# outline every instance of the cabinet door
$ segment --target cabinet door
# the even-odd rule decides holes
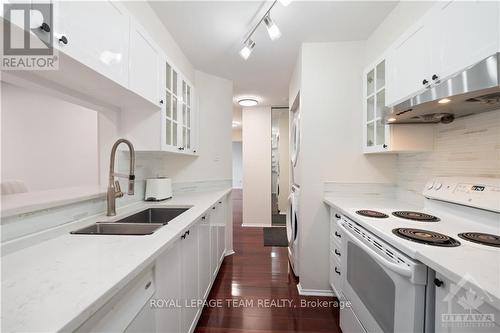
[[[196,303],[192,303],[198,301],[198,293],[199,289],[198,284],[198,224],[194,224],[189,230],[189,234],[186,234],[185,238],[181,239],[182,283],[182,298],[185,302],[184,306],[182,309],[182,332],[191,332],[199,309],[196,307]]]
[[[199,247],[198,251],[199,283],[199,298],[204,299],[208,294],[209,288],[211,281],[212,276],[211,269],[211,263],[210,240],[210,227],[208,214],[203,216],[201,221],[199,225]]]
[[[55,46],[82,63],[124,86],[128,86],[129,40],[129,29],[130,19],[128,14],[120,4],[114,1],[55,1],[54,6],[54,42]],[[68,44],[57,41],[64,36]]]
[[[386,59],[387,87],[387,91],[385,105],[390,106],[425,88],[424,80],[430,83],[431,79],[429,75],[431,58],[430,47],[431,44],[429,27],[427,23],[423,22],[401,40],[392,50],[388,52]]]
[[[499,39],[499,2],[495,1],[456,1],[440,2],[437,6],[433,23],[433,47],[427,52],[432,52],[433,56],[432,67],[434,71],[430,74],[435,74],[442,78],[444,78],[497,52]]]
[[[218,251],[219,253],[218,246],[218,236],[217,217],[215,212],[216,208],[214,205],[211,210],[212,212],[210,218],[210,237],[211,259],[211,268],[212,278],[215,278],[218,267],[219,260]]]
[[[166,250],[163,254],[159,256],[156,262],[155,271],[156,291],[155,298],[170,301],[182,300],[181,283],[182,285],[181,266],[181,239],[170,248]],[[156,323],[156,332],[181,332],[181,308],[174,306],[166,306],[157,310]]]
[[[139,313],[134,319],[124,332],[127,333],[147,333],[151,332],[152,333],[156,332],[155,321],[154,309],[150,305],[148,301],[144,306]]]
[[[161,84],[160,76],[161,70],[161,55],[159,49],[146,32],[139,24],[132,20],[130,26],[130,59],[129,88],[133,91],[145,98],[158,105],[161,99],[159,95]]]
[[[217,210],[218,228],[218,248],[219,260],[221,263],[225,255],[225,219],[226,217],[224,200],[223,202],[222,200],[218,202]]]

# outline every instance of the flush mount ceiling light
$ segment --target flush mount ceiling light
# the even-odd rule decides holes
[[[248,39],[246,43],[245,43],[243,47],[240,51],[240,55],[246,60],[247,60],[252,52],[254,47],[255,47],[255,42],[254,42],[250,39]]]
[[[246,61],[252,52],[255,46],[255,42],[251,39],[254,33],[263,21],[266,26],[268,34],[271,40],[275,40],[281,37],[281,32],[277,25],[271,18],[270,14],[271,10],[278,1],[278,0],[275,0],[261,18],[258,22],[248,34],[243,43],[243,45],[239,53]],[[291,0],[279,0],[282,5],[286,7],[290,4]]]
[[[447,98],[444,98],[438,101],[439,104],[446,104],[450,102],[451,102],[451,100]]]
[[[387,120],[388,122],[392,122],[396,121],[396,118],[388,118]]]
[[[242,99],[238,100],[238,104],[242,106],[247,107],[255,106],[259,103],[258,102],[256,99],[246,98],[244,99]]]

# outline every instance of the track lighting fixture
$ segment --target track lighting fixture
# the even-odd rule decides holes
[[[281,37],[281,32],[277,25],[271,18],[270,14],[271,10],[278,1],[278,0],[275,0],[263,16],[250,32],[248,33],[246,38],[243,43],[243,45],[239,53],[243,59],[247,60],[251,54],[255,46],[255,42],[251,39],[254,33],[263,21],[266,26],[268,34],[271,40],[275,40]],[[279,0],[279,2],[284,6],[288,6],[292,0]]]
[[[254,47],[255,47],[255,42],[254,42],[250,39],[248,39],[244,44],[243,48],[240,50],[240,54],[243,58],[243,59],[247,60],[252,52]]]

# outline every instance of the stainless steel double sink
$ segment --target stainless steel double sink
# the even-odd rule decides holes
[[[189,209],[190,208],[151,208],[144,210],[132,215],[113,222],[98,222],[86,227],[70,232],[72,234],[99,235],[148,235],[153,233],[158,229],[169,223],[169,222]]]

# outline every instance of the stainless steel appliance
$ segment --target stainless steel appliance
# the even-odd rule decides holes
[[[428,87],[412,97],[388,109],[385,114],[385,121],[390,124],[397,123],[435,123],[440,122],[447,123],[451,122],[456,118],[487,111],[495,110],[500,108],[500,53],[497,53],[445,79],[441,80],[436,84]]]

